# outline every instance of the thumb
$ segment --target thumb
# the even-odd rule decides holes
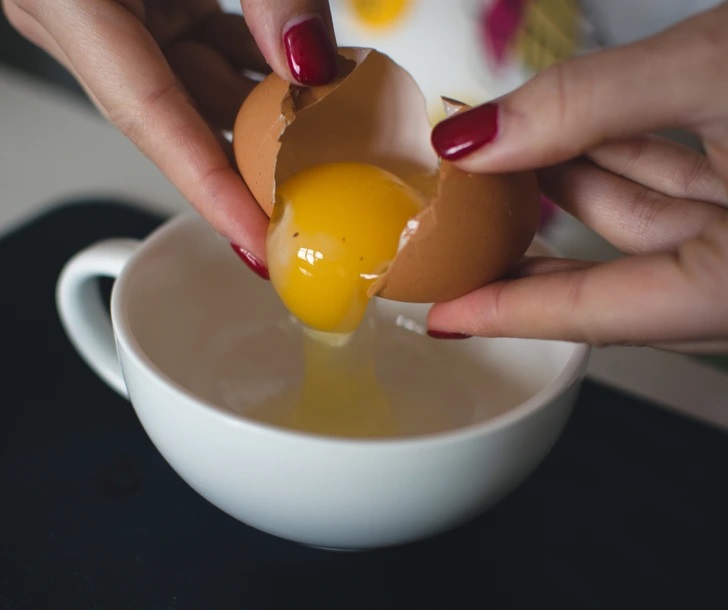
[[[241,0],[241,7],[248,27],[270,67],[282,78],[303,85],[309,86],[326,84],[337,76],[337,57],[335,39],[328,1],[322,0],[291,0],[276,2],[269,2],[262,0]]]
[[[728,2],[683,22],[660,34],[636,43],[599,52],[559,64],[540,73],[515,91],[493,102],[456,115],[438,124],[432,132],[432,145],[442,157],[455,162],[462,169],[470,172],[523,170],[552,165],[574,157],[607,140],[668,127],[688,128],[699,133],[706,124],[716,120],[728,105],[728,35]]]

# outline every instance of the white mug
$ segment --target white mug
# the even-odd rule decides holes
[[[475,517],[509,493],[535,469],[559,437],[575,403],[590,351],[586,345],[549,341],[474,338],[454,343],[421,337],[436,349],[461,350],[499,375],[510,376],[525,394],[498,414],[442,432],[417,436],[369,439],[340,438],[299,432],[252,420],[200,390],[216,375],[214,366],[202,375],[196,361],[234,335],[239,351],[250,345],[252,367],[265,344],[245,343],[255,328],[275,328],[289,318],[269,284],[252,275],[237,259],[227,244],[195,215],[182,215],[168,222],[142,242],[113,238],[87,248],[68,261],[58,281],[57,304],[66,332],[83,358],[113,389],[130,399],[146,432],[168,462],[190,486],[216,506],[246,524],[275,535],[317,547],[359,550],[401,544],[433,536]],[[376,314],[389,324],[405,318],[411,326],[423,325],[428,306],[382,301]],[[98,277],[114,277],[110,319],[96,286]]]

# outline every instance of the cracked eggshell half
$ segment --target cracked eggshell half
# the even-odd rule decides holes
[[[407,302],[436,302],[454,299],[501,277],[525,253],[537,229],[539,210],[537,182],[533,173],[493,174],[468,174],[439,159],[430,145],[430,126],[423,95],[412,77],[388,57],[371,49],[341,48],[339,78],[330,85],[305,89],[294,86],[274,75],[267,76],[245,100],[235,121],[233,143],[237,165],[253,196],[270,217],[274,207],[276,186],[306,168],[329,162],[351,161],[372,164],[395,174],[422,194],[428,205],[405,227],[398,252],[384,273],[370,286],[369,295]],[[460,111],[464,106],[453,100],[444,100],[449,113]]]

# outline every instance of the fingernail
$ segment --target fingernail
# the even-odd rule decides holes
[[[431,337],[437,339],[457,339],[455,340],[470,338],[471,335],[461,333],[453,332],[449,332],[433,330],[428,330],[427,335]]]
[[[337,76],[337,53],[323,20],[319,15],[308,15],[303,18],[299,17],[291,21],[284,30],[283,39],[288,65],[292,75],[300,83],[304,85],[322,85],[328,83]]]
[[[269,280],[270,278],[268,269],[261,261],[249,252],[241,247],[231,242],[231,247],[241,260],[255,273],[264,280]]]
[[[498,105],[491,103],[478,106],[444,120],[435,126],[431,135],[431,141],[434,148],[439,155],[446,160],[453,161],[460,159],[489,143],[496,137],[498,129]]]

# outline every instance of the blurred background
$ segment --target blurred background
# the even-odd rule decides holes
[[[488,100],[515,88],[535,72],[561,59],[648,36],[692,14],[719,4],[718,0],[465,0],[331,0],[339,44],[377,47],[410,71],[423,89],[433,122],[442,116],[438,96],[445,95],[471,103]],[[17,34],[0,14],[0,233],[41,206],[75,197],[111,193],[167,214],[188,209],[180,195],[130,143],[100,117],[72,77],[50,57]],[[542,233],[566,256],[604,261],[620,255],[615,249],[576,221],[544,201]],[[700,145],[689,134],[673,132],[668,135],[691,145]],[[220,0],[227,11],[240,12],[239,0]],[[654,389],[671,402],[676,394],[656,384]],[[612,375],[623,380],[633,373],[625,366]],[[713,359],[709,362],[728,368],[726,360]],[[634,386],[644,383],[635,375]]]
[[[659,31],[684,17],[718,4],[720,0],[552,0],[456,0],[445,2],[438,0],[330,0],[340,44],[373,46],[389,54],[414,75],[430,100],[440,95],[459,96],[465,101],[474,102],[497,96],[519,84],[535,70],[574,53],[580,53],[598,47],[630,42]],[[0,14],[0,61],[58,85],[82,97],[86,97],[73,79],[51,58],[18,35]],[[239,0],[221,0],[220,4],[227,11],[240,12]]]
[[[499,0],[454,0],[448,3],[437,0],[331,0],[331,4],[339,44],[374,47],[388,54],[414,76],[425,94],[429,114],[433,123],[444,116],[439,96],[444,95],[474,104],[500,96],[522,83],[536,72],[558,61],[599,48],[632,41],[659,31],[690,14],[717,4],[718,0]],[[16,33],[2,16],[0,20],[0,63],[59,87],[90,106],[83,92],[70,75],[51,58]],[[619,256],[610,246],[551,205],[544,201],[542,229],[568,255],[603,260]],[[228,12],[240,12],[239,0],[221,0],[222,7]],[[695,146],[699,144],[687,134],[669,133],[671,137]]]

